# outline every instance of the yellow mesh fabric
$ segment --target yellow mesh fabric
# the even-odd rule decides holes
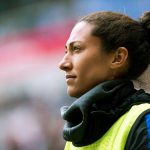
[[[103,137],[92,144],[85,146],[81,147],[77,147],[73,146],[71,142],[67,142],[65,148],[65,150],[124,150],[125,144],[129,133],[132,126],[140,114],[146,110],[150,108],[150,104],[144,103],[146,104],[135,105],[125,114],[117,120],[114,124],[106,133]]]

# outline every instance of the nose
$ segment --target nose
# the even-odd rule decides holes
[[[66,54],[61,61],[59,63],[59,68],[64,71],[67,71],[72,69],[72,65],[71,61],[67,56]]]

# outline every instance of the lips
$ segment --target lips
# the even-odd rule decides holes
[[[77,76],[71,75],[66,75],[66,81],[68,85],[73,84],[76,77]]]
[[[73,75],[66,75],[66,79],[72,79],[77,77]]]

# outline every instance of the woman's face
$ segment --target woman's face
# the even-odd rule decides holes
[[[60,69],[64,71],[65,71],[66,76],[67,90],[68,95],[72,96],[73,97],[79,97],[92,88],[98,84],[104,81],[108,80],[113,79],[113,73],[110,66],[112,61],[112,54],[104,53],[106,52],[102,51],[102,47],[100,39],[96,37],[91,35],[91,32],[94,26],[88,23],[84,22],[81,22],[76,25],[75,26],[72,31],[69,38],[66,43],[66,49],[65,54],[59,65]]]

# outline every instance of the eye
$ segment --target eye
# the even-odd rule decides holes
[[[73,46],[73,51],[79,51],[81,48],[78,46]]]

